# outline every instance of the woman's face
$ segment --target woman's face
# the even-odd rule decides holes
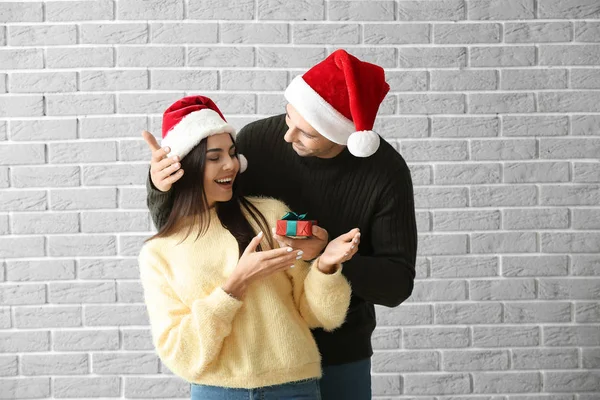
[[[207,137],[207,145],[206,160],[204,176],[204,190],[210,207],[214,206],[216,202],[224,202],[228,201],[232,198],[233,190],[233,183],[239,171],[240,165],[235,146],[229,133],[222,133]]]

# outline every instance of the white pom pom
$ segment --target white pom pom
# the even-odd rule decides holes
[[[370,131],[358,131],[351,134],[348,140],[347,145],[348,149],[350,153],[357,157],[368,157],[374,154],[378,150],[380,143],[380,138],[378,134],[374,132],[369,130]]]
[[[242,173],[246,170],[248,166],[248,162],[246,157],[242,154],[238,154],[238,156],[240,164],[240,173]]]

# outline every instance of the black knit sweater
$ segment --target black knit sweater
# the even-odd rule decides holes
[[[363,359],[372,356],[371,335],[375,327],[374,303],[394,308],[410,296],[414,282],[417,239],[412,182],[409,170],[405,162],[392,146],[382,140],[380,147],[374,155],[366,158],[353,157],[346,149],[334,158],[299,157],[283,137],[287,129],[284,114],[250,123],[240,131],[237,141],[238,150],[248,158],[248,170],[239,176],[239,182],[243,195],[257,195],[273,197],[282,200],[294,211],[308,214],[308,218],[318,220],[318,224],[329,232],[329,237],[334,238],[356,227],[361,229],[361,241],[358,253],[344,265],[343,272],[351,284],[353,294],[346,321],[343,326],[331,333],[318,329],[313,331],[324,365],[335,365]],[[159,228],[165,223],[172,207],[171,194],[158,191],[148,179],[148,203],[155,225]]]

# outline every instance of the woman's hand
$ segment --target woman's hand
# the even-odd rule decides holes
[[[351,259],[356,252],[357,252],[360,241],[360,231],[357,227],[348,232],[338,237],[330,242],[319,259],[318,268],[323,272],[329,274],[335,272],[336,268],[335,266]]]
[[[256,250],[263,237],[262,231],[256,236],[255,236],[245,250],[239,261],[237,266],[223,286],[223,290],[237,299],[241,299],[245,293],[249,285],[255,281],[287,268],[293,267],[296,260],[302,257],[302,251],[295,251],[290,247],[261,251]]]

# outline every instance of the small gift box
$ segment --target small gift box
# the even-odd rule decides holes
[[[287,212],[281,219],[277,221],[276,230],[277,235],[298,239],[304,239],[312,237],[312,226],[317,224],[317,220],[306,220],[306,214],[297,214],[293,212]]]

